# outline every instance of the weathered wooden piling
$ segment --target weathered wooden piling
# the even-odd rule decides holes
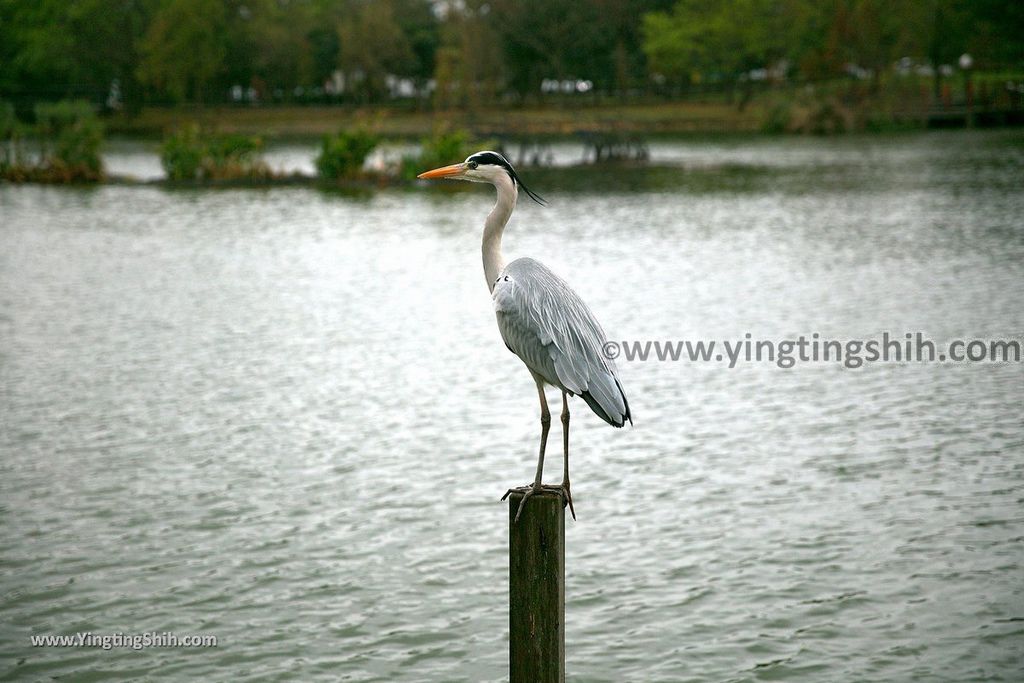
[[[556,491],[541,491],[529,498],[517,523],[515,518],[523,493],[514,492],[509,496],[510,552],[510,683],[565,683],[564,609],[565,603],[565,546],[564,541],[565,521],[563,497]]]

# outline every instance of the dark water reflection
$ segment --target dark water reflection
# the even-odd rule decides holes
[[[309,189],[182,191],[121,187],[88,190],[0,186],[0,672],[18,679],[447,680],[502,680],[505,676],[507,613],[504,488],[530,478],[537,419],[530,377],[499,342],[479,263],[479,225],[491,202],[490,191],[391,191],[353,198]],[[569,528],[566,615],[571,681],[1018,680],[1024,640],[1024,433],[1021,364],[873,364],[853,371],[831,363],[776,368],[773,364],[621,363],[637,425],[615,432],[577,406],[574,487],[580,521]],[[506,250],[543,259],[578,288],[616,340],[778,338],[815,333],[841,340],[920,330],[932,338],[1024,338],[1023,147],[1019,133],[979,133],[834,140],[725,140],[654,145],[655,168],[524,171],[551,207],[521,206],[506,238]],[[213,632],[221,645],[208,651],[31,649],[30,633]]]

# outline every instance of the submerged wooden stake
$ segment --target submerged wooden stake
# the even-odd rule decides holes
[[[564,576],[564,544],[565,516],[562,496],[555,492],[542,491],[529,498],[517,523],[515,518],[523,493],[514,492],[509,496],[510,556],[510,683],[565,683],[564,634],[564,609],[565,599]]]

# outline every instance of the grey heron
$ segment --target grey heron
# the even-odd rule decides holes
[[[515,490],[524,493],[515,518],[517,522],[529,497],[543,489],[558,490],[575,520],[569,477],[569,396],[580,396],[599,417],[614,427],[623,427],[627,420],[632,424],[630,409],[614,364],[604,353],[606,337],[598,321],[580,297],[560,278],[539,262],[530,258],[518,258],[506,264],[501,251],[502,234],[516,205],[519,188],[540,205],[545,201],[525,186],[506,157],[492,151],[482,151],[469,156],[465,161],[422,173],[417,177],[423,179],[446,178],[493,184],[497,191],[496,203],[485,220],[482,243],[483,270],[492,298],[499,331],[506,345],[528,368],[537,386],[541,413],[541,436],[536,474],[532,484],[507,491],[502,500]],[[544,385],[557,387],[562,393],[563,459],[563,482],[555,488],[542,485],[545,448],[551,421]]]

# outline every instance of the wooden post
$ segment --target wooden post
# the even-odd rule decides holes
[[[556,491],[541,491],[529,498],[517,523],[515,517],[523,494],[515,491],[509,496],[510,551],[510,683],[565,683],[564,634],[564,609],[565,599],[564,576],[564,542],[565,520],[563,499]]]

